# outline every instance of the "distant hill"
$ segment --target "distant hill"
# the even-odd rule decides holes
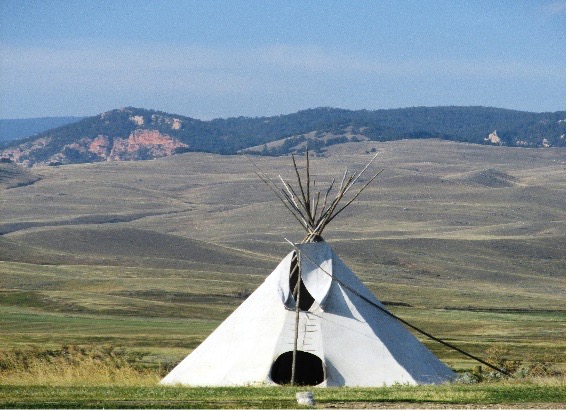
[[[41,178],[30,171],[12,162],[1,161],[0,164],[0,188],[7,189],[30,185],[40,180]]]
[[[11,143],[0,154],[0,158],[8,158],[21,165],[48,164],[54,165],[114,160],[144,160],[190,151],[230,154],[245,152],[267,155],[278,155],[303,151],[306,147],[318,154],[328,146],[361,140],[382,141],[435,138],[479,144],[532,147],[565,147],[565,112],[536,113],[485,107],[449,107],[421,107],[373,111],[363,110],[355,111],[331,108],[309,109],[286,115],[253,118],[243,117],[203,121],[180,115],[131,107],[109,111]]]
[[[24,138],[55,128],[81,120],[84,117],[44,117],[40,118],[12,119],[0,119],[0,143]]]

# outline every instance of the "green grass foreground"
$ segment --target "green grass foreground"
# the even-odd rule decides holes
[[[111,408],[115,409],[143,408],[242,409],[284,409],[303,408],[295,401],[295,393],[304,389],[313,391],[317,407],[333,408],[338,407],[348,408],[357,407],[362,408],[380,403],[389,407],[404,404],[414,408],[424,404],[430,404],[454,408],[464,405],[470,405],[475,408],[486,405],[553,408],[564,408],[565,398],[565,383],[563,379],[528,383],[485,383],[466,385],[454,384],[435,386],[397,386],[381,388],[324,388],[258,387],[207,388],[165,387],[156,385],[140,386],[120,386],[114,385],[92,386],[51,386],[47,385],[35,386],[0,385],[0,408],[10,409],[61,408],[90,409]]]

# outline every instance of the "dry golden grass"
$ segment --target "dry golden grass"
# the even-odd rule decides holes
[[[42,350],[38,348],[29,348],[22,350],[12,350],[0,352],[0,385],[52,385],[56,386],[101,385],[145,385],[156,384],[160,379],[160,372],[159,368],[149,369],[143,369],[137,362],[137,357],[122,350],[108,346],[91,346],[87,347],[65,346],[60,349],[54,350]]]
[[[59,362],[48,364],[39,361],[32,364],[26,371],[13,371],[0,373],[0,385],[24,385],[28,386],[39,385],[67,386],[96,385],[127,385],[131,386],[148,385],[156,384],[160,379],[159,373],[153,372],[141,372],[127,366],[118,368],[114,368],[109,366],[103,366],[99,363],[94,361],[85,361],[78,365],[70,365]]]

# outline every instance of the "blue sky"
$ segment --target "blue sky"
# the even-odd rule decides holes
[[[126,106],[144,107],[204,119],[235,116],[263,116],[289,113],[308,108],[327,106],[354,109],[378,109],[417,106],[478,105],[533,111],[565,110],[565,2],[557,0],[469,0],[395,0],[249,1],[117,0],[0,0],[0,118],[88,115]]]

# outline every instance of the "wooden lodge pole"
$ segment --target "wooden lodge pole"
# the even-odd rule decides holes
[[[296,250],[298,261],[298,276],[297,283],[296,306],[296,316],[294,338],[294,342],[292,354],[292,365],[291,382],[291,386],[295,386],[296,359],[297,355],[297,344],[299,333],[299,321],[300,305],[301,277],[301,271],[302,267],[301,262],[301,253],[297,247]]]

